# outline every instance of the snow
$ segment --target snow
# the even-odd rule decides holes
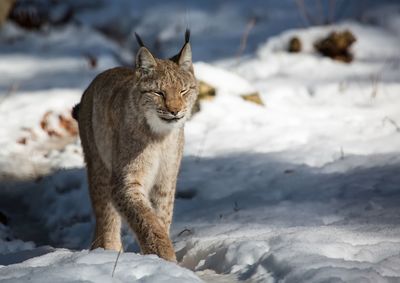
[[[155,256],[141,256],[130,253],[125,253],[121,254],[116,264],[118,253],[114,252],[101,250],[73,252],[65,249],[58,249],[58,250],[24,261],[23,263],[11,265],[1,268],[0,278],[1,282],[35,282],[39,283],[54,282],[94,282],[98,283],[119,282],[154,282],[167,283],[202,282],[188,270],[179,267],[175,264],[164,261]]]
[[[204,60],[195,62],[196,77],[217,88],[216,99],[202,102],[200,111],[187,123],[185,152],[178,182],[178,190],[171,233],[179,264],[168,263],[154,256],[140,256],[132,232],[123,227],[124,251],[119,258],[112,278],[117,253],[103,250],[88,251],[94,227],[80,142],[74,134],[60,123],[60,115],[69,121],[71,109],[93,77],[104,69],[132,62],[134,55],[127,44],[120,45],[92,28],[115,21],[118,28],[125,29],[116,18],[124,10],[106,1],[106,7],[112,8],[106,18],[99,18],[103,10],[83,10],[76,15],[82,25],[71,24],[42,32],[27,32],[9,23],[0,31],[0,106],[0,118],[5,121],[0,129],[0,210],[9,220],[7,225],[0,224],[0,282],[186,282],[400,282],[400,177],[398,173],[400,164],[400,92],[399,6],[395,4],[371,9],[364,14],[365,22],[346,20],[331,26],[299,28],[293,13],[285,13],[289,3],[281,0],[269,13],[278,26],[270,27],[264,18],[256,27],[247,54],[236,57],[237,45],[230,44],[242,34],[236,30],[247,23],[247,16],[257,10],[234,0],[232,6],[214,3],[202,4],[190,12],[195,57]],[[139,32],[149,38],[157,31],[164,50],[170,55],[177,50],[179,18],[170,16],[157,22],[148,4],[142,4],[143,15],[133,10],[129,12]],[[312,48],[313,42],[334,29],[353,31],[357,39],[352,49],[355,59],[350,65],[319,56]],[[285,52],[288,40],[294,34],[301,39],[305,50],[297,55]],[[260,106],[243,100],[240,95],[257,91],[266,106]],[[172,6],[158,5],[155,9],[164,13],[179,5],[173,2]],[[96,64],[91,66],[89,57],[94,56]],[[269,6],[262,6],[258,12],[266,11]],[[187,13],[180,7],[178,16]],[[265,34],[273,35],[286,30],[265,40]],[[216,40],[207,43],[207,35]],[[122,1],[128,8],[131,1]]]
[[[215,67],[204,62],[197,62],[195,65],[195,74],[197,79],[205,82],[212,86],[215,86],[216,90],[220,93],[226,93],[230,95],[235,95],[246,94],[251,93],[257,91],[249,82],[238,75],[220,68],[215,68]]]

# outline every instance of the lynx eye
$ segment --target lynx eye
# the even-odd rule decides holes
[[[181,96],[185,96],[189,91],[189,89],[185,89],[180,92]]]
[[[165,98],[165,96],[164,92],[160,91],[155,91],[157,92],[152,92],[157,96]]]

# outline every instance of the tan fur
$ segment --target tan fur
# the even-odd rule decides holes
[[[135,233],[143,254],[155,254],[167,260],[176,261],[173,245],[169,237],[169,229],[171,224],[177,176],[182,156],[184,140],[183,125],[189,116],[198,92],[192,66],[190,44],[187,42],[178,55],[168,60],[155,59],[144,46],[138,51],[135,69],[119,67],[104,72],[97,76],[85,91],[78,109],[77,117],[82,145],[88,170],[89,189],[96,220],[96,228],[92,248],[101,247],[117,251],[121,249],[120,228],[121,224],[120,215],[124,217]],[[160,117],[168,119],[178,117],[179,121],[169,122],[163,121]],[[164,93],[164,99],[159,93]]]

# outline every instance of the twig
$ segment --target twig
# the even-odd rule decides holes
[[[385,71],[393,60],[393,58],[387,57],[382,65],[381,69],[374,74],[371,75],[372,87],[371,97],[374,98],[378,95],[379,85],[380,81],[381,82],[383,75]]]
[[[340,146],[340,160],[343,160],[345,157],[344,151],[342,146],[341,148]]]
[[[313,21],[305,6],[304,0],[296,0],[296,3],[301,16],[302,17],[305,24],[305,26],[310,26],[310,24],[313,24]]]
[[[372,85],[372,89],[371,96],[372,98],[376,98],[376,97],[378,93],[379,87],[379,83],[381,79],[382,75],[381,71],[380,73],[377,73],[371,76]]]
[[[237,201],[234,202],[234,206],[233,210],[236,212],[238,212],[240,209]]]
[[[330,0],[329,3],[329,11],[328,20],[329,24],[333,24],[335,20],[335,12],[336,4],[336,0]]]
[[[397,132],[400,132],[400,126],[392,119],[387,116],[383,118],[382,124],[384,125],[386,121],[387,121],[394,126]]]
[[[319,14],[319,24],[321,25],[325,24],[326,20],[324,13],[324,10],[322,6],[321,0],[316,0],[316,3],[318,11],[317,13]]]
[[[180,237],[183,233],[188,232],[190,236],[192,234],[194,234],[191,232],[193,231],[187,228],[186,228],[184,229],[180,232],[178,233],[177,237]]]
[[[250,19],[246,26],[246,28],[241,38],[240,45],[237,55],[238,59],[241,56],[246,48],[249,34],[250,34],[250,32],[254,27],[256,24],[256,17],[254,17]]]
[[[114,274],[116,269],[117,263],[121,253],[122,253],[122,245],[119,251],[115,262],[114,265],[112,273],[112,277],[114,277]]]
[[[336,14],[336,19],[341,19],[343,17],[348,6],[347,6],[349,2],[350,1],[339,1],[338,7],[336,11],[337,11]],[[363,3],[361,0],[361,4]],[[359,9],[362,10],[364,9]]]

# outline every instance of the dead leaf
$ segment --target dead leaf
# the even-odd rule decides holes
[[[258,92],[255,92],[253,93],[241,95],[242,98],[246,101],[247,101],[260,105],[264,106],[264,104]]]

